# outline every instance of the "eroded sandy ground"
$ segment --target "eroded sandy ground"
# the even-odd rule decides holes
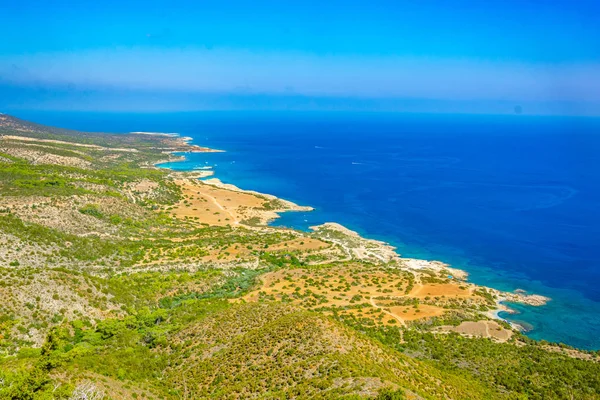
[[[473,337],[492,338],[500,342],[504,342],[511,338],[513,334],[513,331],[504,328],[495,321],[463,321],[459,326],[443,326],[439,328],[439,331],[444,332],[455,332],[460,333],[466,336]]]
[[[278,212],[307,210],[311,207],[301,207],[293,203],[281,200],[273,197],[239,189],[232,185],[223,184],[217,179],[210,179],[202,182],[197,179],[182,178],[174,181],[182,190],[184,197],[172,210],[173,214],[178,218],[194,220],[201,224],[207,224],[213,226],[239,225],[241,223],[248,225],[264,224],[278,217]]]

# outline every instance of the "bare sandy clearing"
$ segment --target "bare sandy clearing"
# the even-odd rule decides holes
[[[513,331],[504,328],[495,321],[487,321],[483,320],[481,321],[464,321],[459,325],[455,327],[445,326],[440,328],[441,331],[450,332],[456,332],[468,336],[474,337],[493,338],[499,341],[504,342],[511,338]]]
[[[273,245],[271,245],[264,250],[271,251],[289,251],[296,250],[303,251],[316,250],[320,250],[325,249],[330,247],[330,245],[320,240],[308,237],[301,237],[303,238],[298,238],[288,241],[283,242]]]
[[[468,288],[464,289],[457,283],[445,283],[443,284],[424,284],[426,285],[419,284],[411,291],[410,296],[412,297],[423,298],[429,296],[464,297],[472,297],[471,289]]]
[[[441,316],[445,311],[443,308],[435,306],[429,305],[419,305],[417,309],[411,306],[395,306],[389,308],[390,313],[405,321],[410,321],[438,316]]]
[[[177,204],[172,210],[175,216],[182,219],[192,218],[200,224],[206,224],[216,226],[234,225],[239,224],[239,220],[229,209],[234,209],[241,206],[246,206],[250,203],[248,199],[240,198],[234,193],[215,193],[210,186],[201,184],[198,180],[184,179],[174,181],[180,187],[185,198]],[[255,201],[250,204],[256,204]],[[226,203],[225,207],[222,203]]]
[[[292,203],[277,199],[275,204],[281,207],[273,207],[272,198],[253,192],[238,190],[235,186],[217,184],[219,180],[198,181],[197,179],[181,178],[174,181],[179,185],[184,195],[184,199],[177,204],[172,210],[176,217],[184,219],[191,218],[201,223],[217,226],[236,225],[243,223],[265,224],[269,221],[278,217],[277,212],[293,210]]]

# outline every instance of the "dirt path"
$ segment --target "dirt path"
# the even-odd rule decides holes
[[[216,198],[206,193],[202,193],[201,196],[205,197],[212,201],[214,205],[222,211],[229,215],[234,225],[238,225],[239,223],[238,219],[228,210],[219,203]]]
[[[406,326],[406,325],[403,319],[390,312],[386,311],[385,309],[381,307],[376,304],[372,297],[370,297],[369,300],[371,305],[376,308],[381,310],[386,314],[398,321],[402,326]]]

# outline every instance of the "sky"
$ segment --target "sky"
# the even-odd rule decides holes
[[[600,115],[600,2],[587,0],[417,1],[195,1],[76,1],[0,0],[0,110],[103,110],[110,111],[267,110],[285,109],[486,113],[511,113],[569,115]]]

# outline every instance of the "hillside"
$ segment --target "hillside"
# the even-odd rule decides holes
[[[0,398],[15,399],[273,399],[338,398],[358,399],[600,399],[600,355],[560,345],[530,340],[508,323],[493,318],[504,300],[540,305],[547,299],[518,293],[505,293],[469,283],[465,274],[441,263],[402,258],[388,244],[363,238],[338,224],[325,224],[308,233],[265,225],[280,212],[307,208],[270,196],[223,184],[206,172],[176,172],[155,167],[158,162],[179,160],[178,152],[213,150],[192,145],[184,138],[170,135],[85,133],[43,126],[0,113]]]

